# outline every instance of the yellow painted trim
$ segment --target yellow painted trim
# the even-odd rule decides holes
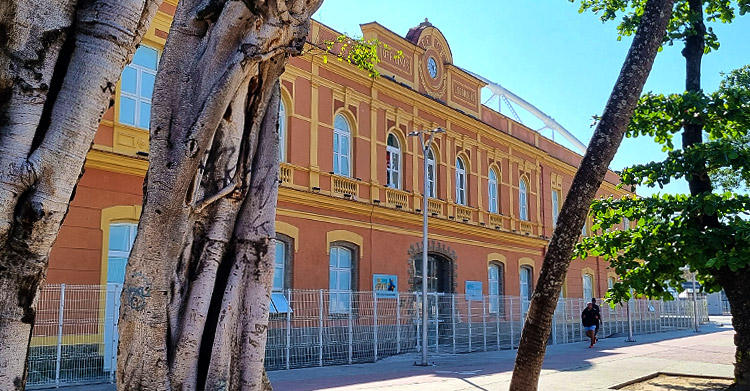
[[[563,298],[568,297],[567,290],[567,275],[566,278],[563,282],[563,285],[561,289],[562,295]]]
[[[357,245],[359,249],[360,258],[362,258],[364,253],[363,248],[363,237],[353,232],[344,230],[335,230],[331,231],[328,231],[326,235],[327,242],[326,249],[326,254],[329,255],[331,243],[339,241],[347,242],[352,243]]]
[[[519,266],[519,273],[521,268],[521,267],[525,265],[529,266],[532,268],[532,272],[535,268],[535,263],[533,259],[527,257],[523,257],[518,260]]]
[[[505,255],[498,253],[492,252],[494,253],[489,253],[487,256],[487,261],[488,265],[492,262],[497,262],[501,263],[505,266],[507,266],[507,259]]]
[[[124,155],[104,150],[96,146],[88,152],[85,167],[88,168],[99,169],[111,172],[144,177],[148,168],[148,160],[145,158]]]
[[[109,243],[109,235],[110,225],[114,222],[125,222],[138,223],[142,209],[142,205],[136,205],[128,206],[123,205],[101,209],[101,218],[100,227],[102,231],[101,265],[100,272],[100,286],[106,286],[107,280],[107,266]]]
[[[103,333],[101,332],[97,334],[73,335],[62,335],[62,344],[64,345],[103,344]],[[51,336],[35,336],[31,338],[30,347],[50,346],[56,346],[58,343],[58,335],[53,335]]]
[[[280,141],[280,146],[283,150],[284,161],[288,163],[290,155],[289,137],[290,123],[289,119],[294,116],[294,111],[293,100],[291,99],[291,95],[283,85],[284,84],[280,83],[280,96],[281,102],[285,108],[285,114],[286,118],[284,118],[285,129],[284,134],[284,139]]]
[[[275,229],[276,233],[280,233],[290,237],[294,240],[294,248],[296,254],[299,249],[299,228],[288,223],[279,221],[275,221]]]

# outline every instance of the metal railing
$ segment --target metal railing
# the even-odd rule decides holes
[[[421,294],[392,292],[355,292],[331,295],[326,290],[289,290],[284,294],[292,311],[270,315],[266,353],[266,368],[271,370],[369,362],[397,354],[421,351]],[[28,358],[28,388],[78,383],[112,382],[114,378],[117,340],[117,318],[121,285],[115,284],[106,285],[45,285],[42,290]],[[517,348],[529,303],[512,296],[474,296],[434,293],[428,295],[428,352],[459,353]],[[665,302],[650,300],[635,300],[630,303],[634,335],[692,328],[694,324],[692,301]],[[549,343],[558,344],[577,342],[585,339],[579,317],[586,303],[583,299],[563,299],[558,302]],[[603,337],[618,334],[626,335],[628,326],[626,306],[619,305],[613,308],[601,305],[603,323],[599,335]],[[703,298],[698,305],[700,321],[707,321],[707,302]],[[331,307],[329,297],[338,301]]]

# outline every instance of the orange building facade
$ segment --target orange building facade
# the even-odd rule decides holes
[[[480,103],[480,91],[484,83],[453,64],[449,43],[437,28],[425,22],[401,36],[376,23],[362,25],[363,36],[385,42],[390,49],[380,49],[379,78],[373,79],[347,62],[329,61],[314,51],[292,59],[281,78],[282,102],[280,122],[281,166],[276,228],[278,235],[275,289],[323,289],[341,293],[387,289],[408,292],[418,289],[422,246],[423,156],[419,138],[408,133],[441,127],[447,132],[436,135],[428,156],[429,288],[433,291],[464,294],[468,283],[486,295],[530,296],[560,207],[582,156]],[[147,168],[149,111],[152,83],[177,0],[166,0],[161,7],[133,63],[123,72],[114,108],[105,114],[68,214],[50,258],[47,283],[100,284],[117,281],[124,267],[141,209],[143,179]],[[599,258],[573,261],[563,292],[564,297],[603,296],[615,276]],[[308,40],[313,43],[337,37],[340,33],[314,21]],[[610,171],[599,193],[603,196],[629,194],[615,186],[620,179]],[[379,286],[386,281],[394,286]]]

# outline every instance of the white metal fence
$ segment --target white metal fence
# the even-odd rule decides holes
[[[341,307],[341,295],[336,296],[338,305],[329,307],[329,293],[324,290],[291,290],[284,293],[291,311],[270,314],[265,366],[270,370],[369,362],[388,356],[421,350],[421,295],[414,293],[353,292],[346,299],[349,310]],[[105,382],[114,380],[120,286],[113,283],[104,288],[97,285],[62,285],[45,285],[40,296],[36,325],[33,331],[28,364],[28,386],[33,387],[88,382]],[[528,303],[511,296],[476,297],[454,294],[428,294],[428,348],[430,352],[460,353],[517,348]],[[648,300],[635,300],[630,303],[634,335],[692,328],[694,324],[693,302],[687,301],[667,302]],[[558,344],[582,341],[585,337],[580,322],[580,315],[585,305],[584,299],[564,299],[559,301],[554,317],[550,344]],[[599,337],[628,333],[627,306],[610,307],[602,304],[602,326]],[[707,321],[706,299],[698,302],[700,321]]]

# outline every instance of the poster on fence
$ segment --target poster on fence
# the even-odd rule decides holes
[[[465,292],[467,301],[482,301],[483,298],[482,293],[482,282],[478,281],[465,281]]]
[[[382,298],[395,298],[397,294],[397,285],[398,279],[397,275],[373,274],[373,289],[376,293],[377,297]]]

